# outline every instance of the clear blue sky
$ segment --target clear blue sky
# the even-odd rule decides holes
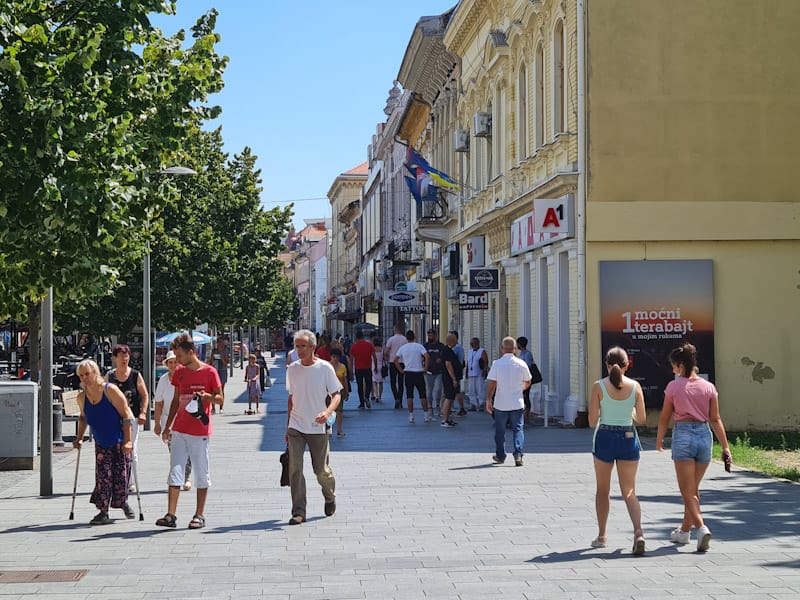
[[[212,100],[224,110],[216,124],[222,124],[226,151],[232,154],[249,145],[257,156],[263,182],[262,204],[269,208],[295,199],[324,198],[336,176],[367,160],[367,147],[378,123],[386,120],[383,110],[417,20],[422,16],[441,14],[456,4],[456,0],[320,0],[284,2],[273,0],[178,0],[177,15],[153,20],[167,35],[192,25],[198,16],[215,7],[219,13],[216,30],[222,38],[217,51],[231,59],[224,76],[225,89]],[[300,229],[304,218],[330,217],[330,206],[326,199],[295,202],[295,227]]]

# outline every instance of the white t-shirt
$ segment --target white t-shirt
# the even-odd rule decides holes
[[[318,414],[326,409],[326,397],[340,391],[342,387],[331,364],[327,361],[317,358],[311,366],[305,366],[298,360],[287,367],[286,388],[292,398],[292,410],[289,421],[288,427],[307,434],[320,434],[325,433],[326,423],[318,424],[315,420]]]
[[[386,341],[385,345],[385,349],[388,353],[388,358],[389,362],[393,362],[397,354],[398,349],[406,344],[407,340],[405,336],[401,334],[395,334]]]
[[[154,396],[154,403],[163,402],[160,424],[162,429],[166,426],[166,422],[174,395],[174,387],[169,377],[169,373],[165,373],[159,378]]]
[[[427,351],[424,346],[416,342],[408,342],[397,350],[396,355],[404,365],[404,370],[411,372],[423,372],[424,363],[423,358]]]
[[[481,359],[488,360],[488,357],[485,356],[485,350],[480,347],[476,350],[470,348],[468,355],[467,368],[468,372],[468,376],[482,376],[482,371],[480,367],[480,363]]]
[[[286,361],[287,363],[287,369],[290,364],[299,360],[299,356],[296,349],[293,349],[288,353]]]
[[[532,380],[529,369],[525,362],[510,353],[506,353],[500,358],[494,361],[486,379],[497,383],[494,401],[493,405],[495,409],[505,411],[524,409],[523,388],[524,382]]]

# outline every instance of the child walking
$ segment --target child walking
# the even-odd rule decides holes
[[[255,403],[255,413],[260,413],[259,406],[259,402],[261,394],[261,389],[259,380],[261,368],[256,361],[257,358],[255,354],[250,354],[248,360],[248,364],[245,370],[245,376],[244,380],[247,384],[248,396],[248,409],[245,414],[253,415],[252,404]]]

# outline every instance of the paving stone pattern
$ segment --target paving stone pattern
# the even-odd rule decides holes
[[[669,543],[669,531],[681,520],[682,508],[669,455],[649,449],[643,453],[638,483],[648,550],[644,557],[631,557],[632,531],[622,500],[614,491],[607,549],[588,547],[596,532],[590,430],[527,428],[525,467],[491,465],[493,429],[486,413],[470,413],[455,429],[443,429],[435,422],[408,424],[406,410],[394,410],[387,385],[383,402],[370,411],[358,410],[355,391],[345,406],[345,438],[333,438],[331,464],[337,479],[337,514],[324,518],[323,500],[306,455],[305,468],[309,491],[308,522],[289,527],[290,491],[278,486],[286,420],[283,359],[270,359],[275,385],[266,392],[261,415],[244,416],[247,401],[241,370],[229,381],[225,415],[215,417],[211,449],[212,483],[207,506],[207,528],[195,532],[186,528],[194,510],[194,492],[181,492],[177,530],[155,528],[154,521],[166,512],[167,449],[151,431],[140,433],[139,472],[145,521],[125,520],[120,510],[112,510],[113,525],[92,528],[87,523],[96,511],[88,502],[93,482],[93,445],[84,446],[74,521],[68,521],[76,452],[55,455],[54,497],[38,498],[39,473],[0,475],[0,571],[88,569],[81,581],[58,583],[0,584],[0,598],[119,599],[337,599],[638,598],[800,598],[800,486],[735,469],[729,476],[718,463],[712,464],[702,487],[705,515],[714,535],[709,553],[696,554],[693,547]],[[139,515],[134,494],[129,501]]]

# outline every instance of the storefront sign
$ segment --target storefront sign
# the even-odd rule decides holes
[[[556,199],[536,199],[533,201],[534,211],[534,233],[551,233],[573,235],[575,219],[574,214],[574,197],[571,193]]]
[[[458,294],[459,310],[487,310],[489,306],[489,299],[488,292],[463,292]]]
[[[713,382],[715,378],[714,338],[713,267],[712,260],[649,260],[645,261],[601,261],[599,265],[601,324],[601,340],[603,352],[616,344],[626,350],[632,363],[626,374],[641,383],[647,407],[658,408],[662,406],[666,384],[674,377],[668,357],[671,350],[686,342],[692,343],[697,349],[698,364],[701,376]]]
[[[469,291],[500,291],[499,278],[499,270],[491,268],[475,268],[469,270]]]
[[[422,305],[406,305],[399,307],[399,312],[409,314],[423,314],[427,313],[426,307]]]
[[[466,245],[466,262],[467,268],[480,267],[485,266],[485,238],[482,236],[478,237],[468,238]]]
[[[511,242],[510,247],[510,251],[511,255],[518,255],[568,238],[568,234],[550,233],[534,233],[534,212],[532,211],[513,221],[511,227],[510,238]]]
[[[418,292],[400,291],[385,291],[383,298],[385,307],[399,307],[415,305],[419,305],[419,296]]]
[[[431,266],[431,273],[434,274],[439,272],[441,268],[441,248],[437,246],[432,249]]]

